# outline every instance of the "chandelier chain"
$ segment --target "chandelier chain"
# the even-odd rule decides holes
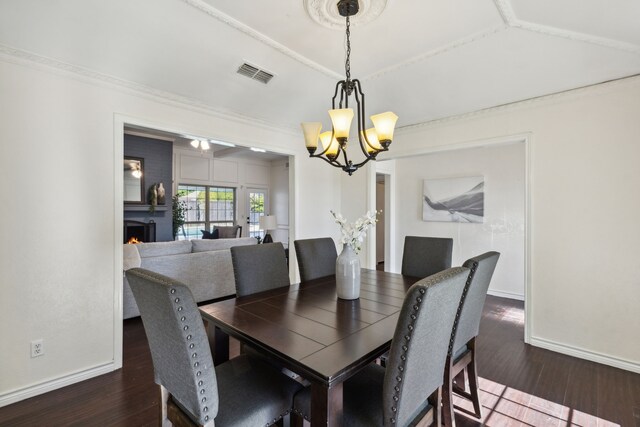
[[[350,38],[350,19],[348,15],[346,18],[346,44],[347,48],[346,53],[345,70],[346,74],[346,81],[349,82],[351,81],[350,76],[350,55],[351,51]]]

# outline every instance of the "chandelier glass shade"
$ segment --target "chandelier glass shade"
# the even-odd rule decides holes
[[[379,153],[388,150],[393,138],[395,126],[398,116],[391,112],[377,114],[370,117],[373,127],[365,128],[365,98],[359,79],[351,79],[350,70],[350,17],[358,13],[358,0],[340,0],[337,5],[341,15],[346,17],[346,43],[347,47],[345,64],[346,78],[337,82],[332,102],[332,108],[328,111],[332,125],[332,130],[322,133],[322,122],[305,122],[301,124],[305,140],[305,145],[311,157],[321,158],[333,166],[341,169],[350,175],[370,160],[375,160]],[[356,163],[349,159],[347,149],[352,122],[355,116],[357,123],[357,137],[364,159]],[[356,111],[349,107],[349,99],[352,95],[355,99]]]

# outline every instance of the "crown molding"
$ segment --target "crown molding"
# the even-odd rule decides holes
[[[603,37],[596,36],[588,34],[576,32],[529,22],[516,19],[511,25],[511,27],[529,31],[550,36],[562,38],[574,41],[584,42],[596,45],[637,54],[640,54],[640,46],[629,43]]]
[[[400,127],[395,130],[396,134],[406,134],[426,129],[470,119],[483,117],[507,111],[512,111],[527,108],[551,101],[588,96],[601,93],[605,93],[618,86],[625,84],[640,84],[640,74],[634,75],[578,88],[554,93],[524,100],[451,116]]]
[[[245,34],[281,53],[333,79],[341,80],[343,76],[321,65],[294,51],[274,40],[248,26],[240,22],[228,15],[213,7],[201,0],[181,0],[187,4],[227,25]]]
[[[335,30],[344,30],[345,26],[345,18],[340,15],[336,6],[336,0],[304,0],[305,9],[312,20],[324,27]],[[350,26],[355,27],[367,24],[379,17],[386,7],[387,0],[359,0],[359,12],[350,18]]]
[[[251,117],[229,110],[222,110],[216,109],[196,99],[179,95],[108,75],[89,69],[19,49],[0,44],[0,60],[41,70],[52,72],[93,84],[98,84],[156,102],[213,116],[218,118],[268,130],[298,136],[297,127],[291,124],[286,125],[273,123],[260,118]]]
[[[362,80],[364,81],[379,78],[387,74],[398,70],[424,61],[430,58],[482,39],[503,31],[509,29],[510,27],[506,25],[499,25],[473,34],[422,54],[418,55],[399,63],[382,69],[366,76]]]
[[[517,21],[515,14],[511,5],[510,0],[494,0],[494,3],[503,21],[507,25],[511,26]]]
[[[511,4],[511,0],[494,0],[494,3],[504,23],[510,27],[517,28],[549,36],[564,38],[569,40],[583,42],[633,53],[640,54],[640,46],[630,43],[620,41],[604,37],[597,36],[585,33],[576,32],[555,27],[539,24],[524,20],[518,18]]]

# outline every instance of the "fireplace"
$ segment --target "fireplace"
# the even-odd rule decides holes
[[[123,230],[124,239],[123,243],[127,243],[131,240],[135,239],[139,242],[156,242],[156,226],[155,222],[151,221],[148,223],[130,220],[125,220]]]

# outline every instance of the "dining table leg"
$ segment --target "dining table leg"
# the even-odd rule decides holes
[[[213,356],[214,366],[216,366],[229,360],[229,335],[224,332],[210,322],[206,322],[208,323],[206,328],[212,355]]]
[[[311,426],[339,426],[343,425],[342,421],[343,411],[343,384],[342,382],[329,386],[315,382],[311,384]]]

